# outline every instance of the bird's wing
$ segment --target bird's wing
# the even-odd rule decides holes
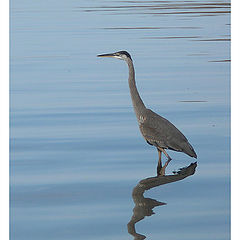
[[[166,119],[160,116],[151,110],[147,108],[143,115],[141,119],[143,119],[139,122],[139,126],[142,134],[147,141],[151,144],[159,146],[159,147],[172,149],[176,151],[183,151],[182,146],[181,148],[182,143],[188,143],[188,141],[184,135],[170,122]]]

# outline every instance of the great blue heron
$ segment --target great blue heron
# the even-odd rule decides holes
[[[140,130],[147,143],[156,147],[158,151],[159,157],[157,168],[157,175],[162,175],[162,167],[161,156],[162,152],[165,154],[168,160],[167,163],[171,162],[171,158],[164,149],[168,149],[180,152],[183,152],[192,157],[197,158],[197,155],[185,136],[170,122],[166,119],[160,116],[151,110],[146,108],[140,96],[136,86],[135,77],[135,73],[132,59],[129,53],[125,51],[120,51],[114,53],[97,55],[100,57],[111,57],[123,60],[125,60],[128,65],[129,71],[129,76],[128,80],[130,91],[132,101],[134,109],[138,122]]]

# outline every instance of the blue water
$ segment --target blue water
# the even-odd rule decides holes
[[[134,214],[133,209],[139,205],[138,210],[145,218],[135,224],[136,232],[135,239],[163,239],[226,240],[230,238],[230,12],[229,1],[118,1],[114,0],[104,1],[55,1],[19,1],[11,0],[11,16],[10,114],[11,119],[10,142],[10,236],[12,240],[97,239],[134,239],[132,231],[128,232],[128,224]],[[119,50],[126,50],[130,52],[134,61],[138,89],[146,105],[175,124],[187,137],[198,154],[197,165],[195,173],[170,183],[167,180],[176,176],[171,172],[190,165],[195,160],[181,153],[168,151],[173,159],[166,170],[166,175],[159,186],[146,191],[144,196],[162,204],[153,207],[141,194],[139,204],[135,206],[132,192],[140,180],[156,176],[157,150],[145,143],[139,131],[132,107],[127,80],[128,74],[126,65],[123,61],[96,58],[97,54],[114,52]],[[153,216],[143,206],[152,206]]]

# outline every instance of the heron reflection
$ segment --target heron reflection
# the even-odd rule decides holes
[[[145,218],[145,216],[150,216],[154,214],[153,209],[154,208],[158,206],[162,206],[167,204],[150,198],[145,198],[143,194],[144,194],[145,191],[155,187],[173,182],[175,182],[183,179],[194,174],[197,166],[197,162],[194,163],[191,163],[189,166],[182,168],[178,171],[171,175],[163,175],[144,179],[139,182],[136,187],[133,188],[132,195],[133,200],[135,204],[135,206],[133,209],[133,214],[131,219],[127,225],[129,234],[131,234],[134,238],[134,240],[142,240],[146,238],[144,235],[137,233],[135,228],[135,224]],[[164,166],[164,171],[168,163],[166,162]]]

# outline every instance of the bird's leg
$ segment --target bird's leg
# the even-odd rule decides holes
[[[162,165],[161,159],[161,155],[162,151],[158,149],[157,148],[159,157],[157,168],[157,174],[158,176],[162,174],[159,173],[161,173]]]
[[[165,163],[163,167],[162,167],[160,171],[159,176],[164,176],[165,174],[165,170],[168,165],[168,164],[171,160],[172,159],[168,159]]]
[[[157,175],[160,176],[164,176],[165,174],[165,170],[169,163],[172,159],[171,158],[163,148],[159,149],[161,148],[157,148],[159,156],[158,164],[157,169]],[[161,158],[161,153],[163,152],[165,154],[168,159],[165,163],[163,167],[162,165]]]
[[[169,163],[172,159],[171,158],[163,148],[162,151],[168,159]]]

